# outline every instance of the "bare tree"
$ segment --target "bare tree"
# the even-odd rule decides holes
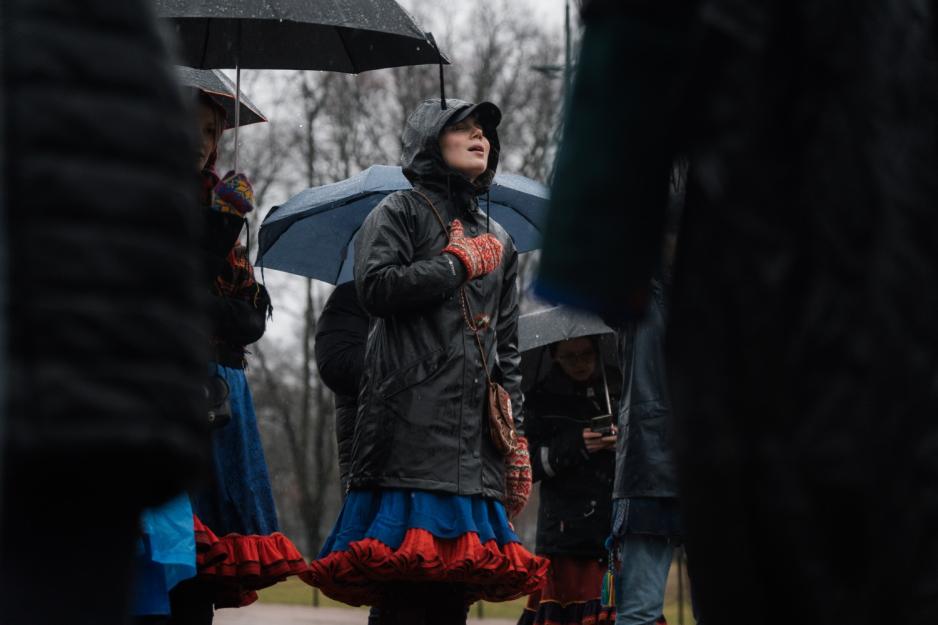
[[[314,338],[318,318],[326,299],[327,289],[319,287],[311,280],[306,280],[305,313],[300,336],[301,350],[298,376],[286,374],[294,366],[282,359],[268,358],[268,348],[262,345],[253,349],[257,368],[251,371],[258,413],[271,427],[266,428],[268,459],[273,458],[271,474],[276,493],[290,496],[287,506],[280,502],[279,509],[289,508],[292,515],[299,517],[301,527],[292,528],[294,537],[303,536],[302,544],[308,552],[319,548],[326,527],[334,518],[339,495],[335,440],[335,416],[331,393],[317,377],[313,361]],[[283,451],[287,451],[288,467],[281,456]]]

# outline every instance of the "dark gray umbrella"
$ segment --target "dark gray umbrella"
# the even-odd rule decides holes
[[[394,0],[153,0],[157,16],[172,23],[180,44],[179,54],[183,64],[201,69],[236,68],[236,93],[240,92],[240,68],[265,69],[302,69],[357,73],[380,68],[439,63],[441,68],[441,96],[443,100],[442,65],[446,60],[433,42],[432,35],[421,30],[411,16]],[[238,169],[238,133],[240,106],[235,107],[235,169]]]
[[[171,21],[180,43],[180,57],[183,64],[199,68],[302,69],[356,73],[388,67],[439,63],[439,53],[428,41],[427,35],[398,3],[391,0],[153,0],[158,17]]]
[[[548,373],[553,364],[548,348],[550,344],[569,339],[590,336],[598,336],[601,361],[604,365],[619,369],[618,363],[615,331],[594,315],[561,306],[556,306],[520,316],[518,326],[518,346],[522,356],[521,364],[524,390],[530,389]]]
[[[555,306],[522,315],[519,320],[518,337],[519,351],[524,352],[556,342],[584,336],[610,334],[615,332],[597,316],[561,306]]]
[[[240,126],[268,121],[261,111],[242,93],[236,95],[236,85],[225,74],[218,70],[204,70],[181,66],[176,66],[177,79],[182,86],[198,89],[208,94],[226,110],[226,128],[233,128],[237,116]],[[235,114],[236,101],[240,103],[239,115]]]

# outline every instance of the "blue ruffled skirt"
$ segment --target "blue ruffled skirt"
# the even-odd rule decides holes
[[[459,584],[465,587],[467,600],[505,601],[536,591],[544,582],[549,562],[528,552],[509,524],[504,506],[496,500],[405,489],[352,490],[347,497],[335,527],[326,541],[318,559],[312,562],[306,581],[319,588],[328,596],[352,605],[381,605],[385,584],[400,582],[437,582]]]
[[[218,374],[226,380],[230,391],[231,421],[213,433],[213,474],[211,484],[194,498],[193,505],[198,517],[219,536],[234,533],[246,535],[267,535],[280,531],[265,457],[260,437],[252,396],[243,370],[217,365]]]

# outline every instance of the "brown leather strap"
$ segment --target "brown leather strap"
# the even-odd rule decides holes
[[[473,334],[475,338],[480,354],[487,381],[489,385],[493,384],[486,359],[484,347],[481,340],[478,328],[471,319],[471,310],[465,290],[464,286],[459,287],[460,299],[460,303],[464,321]],[[444,232],[448,242],[449,240],[449,231],[442,217],[429,197],[415,188],[411,189],[424,200],[431,209]]]

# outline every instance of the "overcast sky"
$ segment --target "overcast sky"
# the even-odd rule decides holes
[[[506,2],[499,0],[397,0],[400,5],[414,14],[421,14],[419,7],[429,5],[444,5],[447,9],[447,13],[457,22],[465,17],[475,5],[492,6],[494,10],[502,11],[506,10],[527,15],[530,19],[537,20],[556,30],[558,36],[562,35],[564,20],[564,10],[565,0],[510,0]],[[432,31],[441,29],[442,24],[419,24]],[[576,12],[575,3],[571,0],[571,19],[576,22]]]

